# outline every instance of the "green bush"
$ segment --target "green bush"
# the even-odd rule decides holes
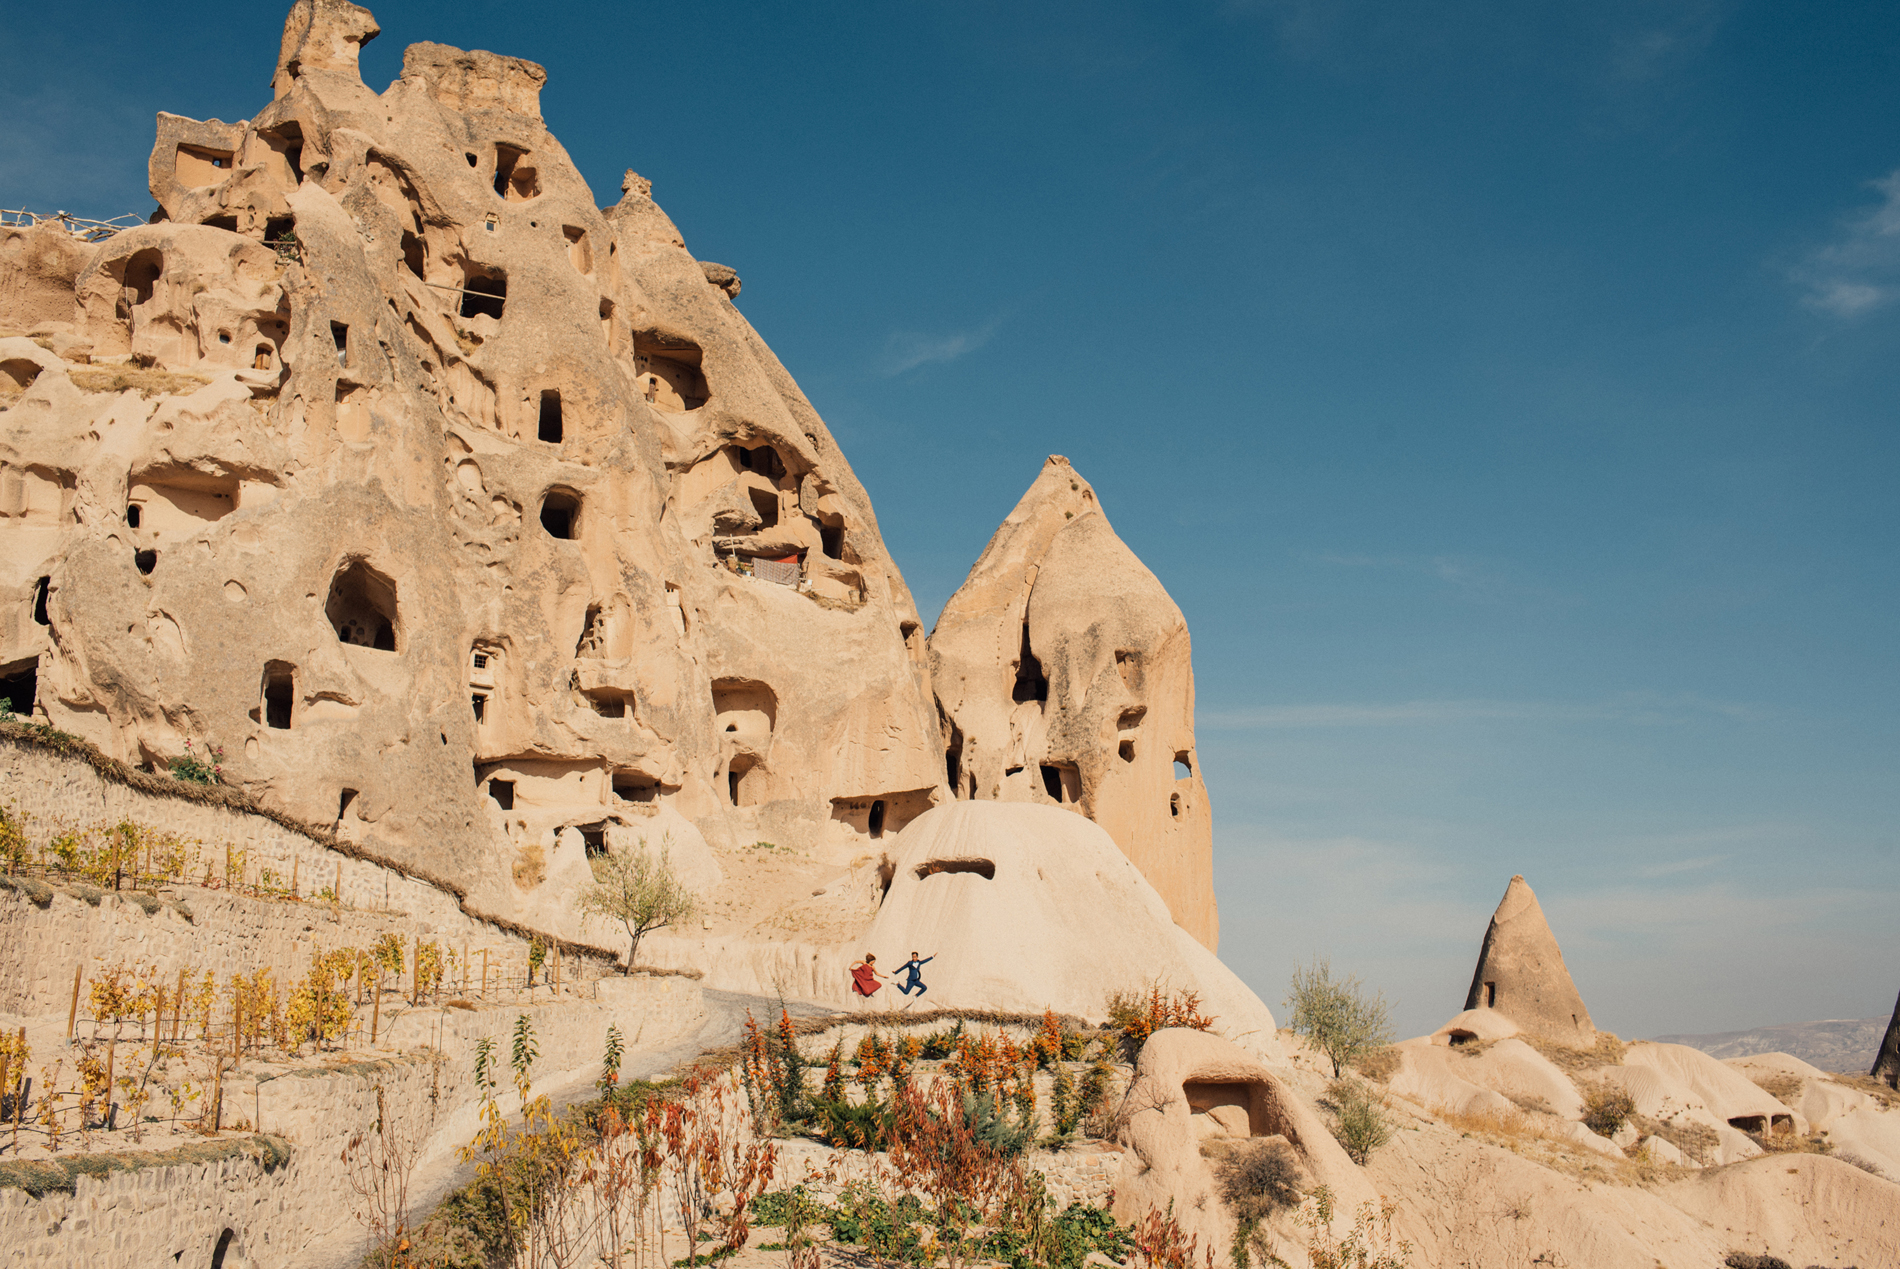
[[[1334,1112],[1335,1121],[1334,1136],[1356,1164],[1364,1165],[1372,1153],[1391,1139],[1392,1128],[1384,1112],[1382,1103],[1365,1084],[1357,1080],[1335,1080],[1328,1089],[1326,1102]]]
[[[1335,1079],[1355,1060],[1391,1043],[1393,1037],[1389,1021],[1389,1007],[1382,994],[1368,995],[1357,976],[1334,980],[1328,961],[1317,957],[1311,967],[1296,967],[1287,1004],[1291,1011],[1288,1026],[1329,1057]]]

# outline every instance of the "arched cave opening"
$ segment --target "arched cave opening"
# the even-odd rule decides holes
[[[383,651],[397,652],[399,631],[397,591],[394,581],[358,558],[351,561],[334,576],[324,611],[342,643]]]

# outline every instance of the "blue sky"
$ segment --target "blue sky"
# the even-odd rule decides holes
[[[1486,917],[1515,871],[1536,887],[1597,1022],[1628,1036],[1887,1013],[1900,983],[1895,401],[1900,375],[1900,9],[1889,4],[1185,2],[615,6],[383,4],[364,72],[380,89],[417,39],[519,54],[549,67],[543,111],[606,204],[629,166],[648,176],[696,255],[740,270],[743,309],[807,389],[872,493],[888,543],[930,618],[1050,452],[1067,454],[1098,489],[1112,521],[1186,610],[1196,641],[1201,762],[1214,798],[1224,957],[1277,1006],[1293,963],[1317,953],[1387,991],[1403,1033],[1431,1028],[1460,1007]],[[283,11],[270,5],[11,6],[0,18],[0,204],[105,215],[150,209],[143,177],[155,110],[235,120],[264,105]]]

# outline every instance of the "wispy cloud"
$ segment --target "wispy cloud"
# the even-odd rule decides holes
[[[1617,39],[1612,51],[1610,67],[1614,79],[1630,83],[1654,82],[1674,74],[1709,47],[1726,16],[1726,5],[1710,0],[1680,0],[1673,4],[1654,6],[1652,22]]]
[[[1447,554],[1422,556],[1408,555],[1372,555],[1318,551],[1304,557],[1312,563],[1332,567],[1390,571],[1420,575],[1436,580],[1465,598],[1481,603],[1502,603],[1571,604],[1579,601],[1550,587],[1511,574],[1509,570],[1492,562]]]
[[[1813,250],[1790,270],[1791,279],[1802,289],[1801,301],[1807,308],[1841,319],[1855,319],[1900,298],[1900,169],[1869,185],[1880,194],[1880,202],[1848,219],[1833,242]]]
[[[928,364],[954,362],[988,343],[1002,324],[1003,317],[999,315],[975,328],[943,335],[933,335],[910,331],[893,332],[889,337],[879,365],[880,372],[887,377],[896,377]]]
[[[1688,696],[1663,697],[1645,694],[1628,694],[1600,701],[1559,701],[1470,699],[1426,700],[1392,703],[1332,703],[1257,707],[1248,709],[1204,711],[1197,716],[1197,726],[1209,730],[1249,730],[1436,725],[1465,722],[1617,722],[1635,725],[1666,725],[1713,717],[1741,721],[1760,716],[1755,707]]]

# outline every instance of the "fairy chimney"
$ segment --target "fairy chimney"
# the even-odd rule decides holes
[[[1525,1030],[1566,1044],[1593,1044],[1596,1030],[1566,967],[1556,939],[1532,889],[1521,875],[1513,876],[1487,930],[1465,1006],[1467,1010],[1490,1007],[1506,1015]]]
[[[1185,617],[1153,574],[1115,534],[1088,483],[1060,456],[1051,456],[949,602],[929,640],[931,676],[946,731],[947,777],[957,798],[1040,803],[1071,808],[1099,824],[1163,897],[1175,922],[1212,951],[1218,947],[1218,918],[1211,878],[1211,815],[1195,752],[1191,650]]]

